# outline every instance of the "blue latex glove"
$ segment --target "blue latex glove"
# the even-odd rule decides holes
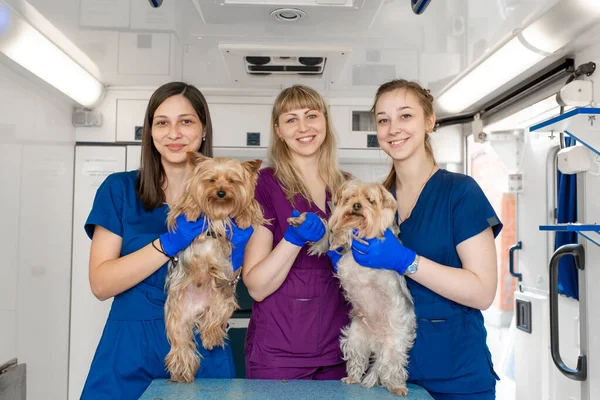
[[[342,249],[341,247],[335,250],[328,250],[327,254],[331,260],[333,265],[334,271],[337,272],[337,265],[339,261],[342,257],[343,256],[341,253]]]
[[[384,269],[393,270],[403,275],[407,268],[412,264],[416,257],[415,252],[403,246],[390,229],[387,229],[384,233],[384,238],[381,240],[376,238],[364,239],[368,244],[361,243],[353,239],[352,242],[352,251],[355,261],[362,266],[378,269]]]
[[[317,242],[326,234],[326,228],[322,221],[315,213],[310,212],[306,214],[306,219],[300,226],[296,227],[289,225],[284,235],[285,240],[297,246],[302,247],[307,242]],[[297,210],[293,210],[291,217],[297,217],[301,215]]]
[[[239,228],[232,218],[232,223],[231,234],[228,226],[226,229],[226,234],[232,244],[232,252],[231,256],[233,269],[234,273],[236,271],[243,265],[245,249],[248,242],[254,231],[253,227],[249,226],[248,228],[244,229]]]
[[[160,242],[165,253],[170,257],[172,257],[189,246],[196,237],[206,231],[208,227],[207,223],[205,227],[204,215],[202,215],[195,221],[187,221],[186,217],[183,214],[177,217],[175,226],[172,231],[170,230],[160,236]]]

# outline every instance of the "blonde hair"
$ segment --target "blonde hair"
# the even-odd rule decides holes
[[[383,94],[397,90],[404,89],[412,94],[416,97],[424,111],[425,118],[431,118],[434,114],[433,102],[434,98],[428,89],[423,88],[418,82],[401,79],[396,79],[382,84],[378,89],[375,96],[374,103],[371,110],[374,116],[377,103]],[[393,165],[390,172],[382,184],[390,191],[396,182],[396,173],[395,168]],[[425,151],[436,166],[437,164],[434,154],[429,133],[426,133],[425,144]]]
[[[325,140],[320,147],[318,155],[318,170],[320,176],[324,181],[330,193],[334,193],[345,180],[344,175],[338,166],[336,138],[328,112],[327,105],[323,97],[313,89],[304,85],[293,85],[280,92],[273,105],[271,119],[271,139],[268,151],[270,165],[274,170],[274,175],[280,182],[288,200],[293,203],[293,199],[296,194],[301,194],[309,203],[313,201],[296,164],[289,148],[285,142],[279,138],[276,132],[280,115],[296,109],[308,109],[317,110],[324,115],[326,122]]]

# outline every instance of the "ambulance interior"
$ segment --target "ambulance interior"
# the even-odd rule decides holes
[[[361,179],[381,182],[391,168],[390,158],[379,149],[370,111],[377,86],[396,77],[418,81],[434,95],[437,127],[432,136],[435,158],[441,168],[470,175],[479,183],[505,227],[496,240],[498,259],[498,289],[494,303],[484,314],[489,346],[498,376],[498,400],[600,399],[600,227],[600,119],[595,97],[600,90],[595,67],[600,61],[600,0],[0,0],[0,208],[4,213],[0,229],[0,377],[19,371],[11,393],[0,384],[0,398],[78,399],[112,301],[99,302],[91,292],[88,279],[89,240],[83,228],[97,189],[107,174],[139,168],[141,128],[149,97],[160,84],[181,80],[197,86],[207,98],[213,122],[215,156],[267,160],[271,108],[278,91],[297,82],[311,86],[326,98],[337,137],[341,167]],[[241,288],[239,292],[241,308],[231,319],[229,329],[240,379],[244,377],[243,342],[253,300]]]

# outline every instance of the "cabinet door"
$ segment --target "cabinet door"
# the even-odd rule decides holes
[[[124,171],[126,167],[126,146],[77,146],[75,154],[75,167],[72,264],[71,299],[70,343],[69,359],[69,399],[78,399],[81,394],[92,360],[109,312],[112,300],[101,302],[92,294],[89,282],[89,252],[91,242],[84,230],[84,225],[92,206],[97,189],[107,176],[115,172]]]

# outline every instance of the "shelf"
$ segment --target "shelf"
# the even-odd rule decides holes
[[[566,224],[546,225],[540,225],[539,228],[542,231],[562,231],[575,232],[589,241],[600,247],[600,243],[598,240],[599,238],[595,240],[587,233],[594,232],[600,236],[600,225],[593,224],[567,223]]]
[[[600,151],[596,150],[600,147],[600,108],[577,108],[558,116],[548,119],[529,128],[530,132],[540,131],[541,132],[562,132],[572,137],[591,151],[600,156]],[[597,133],[595,137],[588,136],[590,132]]]

